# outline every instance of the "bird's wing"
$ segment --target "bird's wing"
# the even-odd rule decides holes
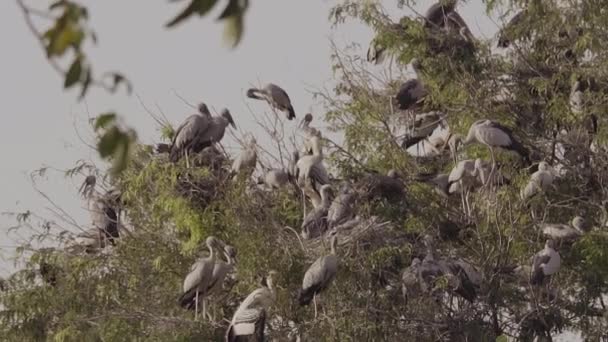
[[[171,146],[175,148],[181,148],[187,140],[186,136],[188,136],[191,140],[194,136],[195,131],[193,128],[199,115],[191,115],[178,127],[173,136]]]
[[[538,252],[533,258],[533,262],[532,262],[534,271],[535,270],[541,267],[540,266],[540,265],[548,263],[551,258],[543,249],[542,251]]]
[[[322,256],[317,259],[307,270],[304,276],[302,283],[302,289],[306,290],[310,288],[315,287],[323,280],[323,276],[326,256]]]
[[[191,271],[184,280],[183,287],[183,292],[187,292],[197,287],[201,280],[203,276],[202,272],[204,267],[203,263],[199,261],[192,265]]]
[[[273,100],[277,102],[280,106],[287,108],[287,107],[291,106],[291,102],[289,97],[286,91],[277,85],[271,84],[268,85],[268,90],[270,93]]]

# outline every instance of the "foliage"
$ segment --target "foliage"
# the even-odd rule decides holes
[[[339,231],[339,272],[334,282],[319,298],[321,315],[315,319],[311,307],[298,307],[296,298],[305,269],[328,248],[324,238],[302,241],[295,233],[303,215],[299,191],[289,186],[276,191],[265,191],[243,179],[233,180],[226,159],[221,167],[199,164],[187,169],[184,161],[170,163],[165,156],[135,142],[134,134],[123,128],[114,112],[98,116],[93,127],[100,134],[99,149],[109,156],[115,147],[103,136],[129,136],[130,161],[114,160],[113,170],[124,169],[108,181],[122,192],[125,227],[117,244],[91,254],[73,251],[63,239],[55,248],[33,249],[24,268],[5,281],[0,296],[0,334],[10,340],[126,340],[180,341],[191,340],[221,340],[229,319],[242,299],[259,284],[259,278],[271,269],[280,271],[277,303],[270,310],[267,331],[276,340],[334,341],[504,341],[510,339],[529,341],[568,330],[579,332],[589,341],[607,340],[608,323],[604,301],[608,283],[605,185],[608,166],[605,144],[607,59],[604,50],[607,23],[599,1],[567,6],[557,1],[531,1],[521,26],[508,31],[514,45],[505,55],[497,55],[489,40],[452,48],[455,37],[439,37],[425,29],[419,18],[406,17],[399,20],[405,29],[394,30],[394,24],[377,2],[347,0],[333,8],[330,18],[338,25],[348,19],[358,19],[376,30],[376,39],[392,53],[399,68],[416,59],[423,61],[420,76],[429,92],[421,110],[445,111],[452,132],[463,133],[478,119],[491,118],[513,128],[515,134],[531,150],[534,163],[544,159],[565,170],[549,190],[524,203],[518,194],[531,175],[511,152],[496,150],[496,157],[510,181],[510,186],[481,188],[468,195],[470,214],[462,208],[460,196],[441,197],[429,186],[414,182],[416,173],[450,171],[454,158],[491,158],[486,147],[472,146],[422,161],[405,154],[394,120],[399,114],[389,99],[403,80],[401,76],[381,80],[351,51],[335,51],[331,58],[337,84],[331,93],[318,93],[327,106],[325,118],[333,131],[344,133],[343,145],[331,147],[327,160],[337,177],[356,183],[372,169],[382,173],[395,168],[406,180],[406,198],[357,203],[362,222],[351,231]],[[192,313],[177,306],[181,282],[209,234],[232,244],[240,255],[234,279],[228,279],[221,294],[212,299],[213,321],[194,322]],[[474,303],[469,302],[450,291],[452,279],[441,276],[427,293],[402,297],[401,272],[415,257],[424,258],[423,235],[437,236],[439,255],[455,255],[468,261],[481,272],[483,280]],[[558,245],[563,265],[547,286],[531,287],[527,273],[519,274],[515,266],[530,266],[530,259],[544,244],[540,223],[567,223],[576,215],[583,215],[595,228],[575,242]],[[594,85],[584,90],[584,111],[578,114],[569,107],[570,85],[576,80]],[[525,1],[485,1],[488,11],[503,7],[513,14]],[[187,16],[207,13],[213,2],[192,1]],[[461,229],[454,240],[446,239],[439,230],[449,220]],[[590,112],[598,118],[597,133],[587,128]],[[554,145],[563,144],[569,157],[557,158]],[[510,96],[506,101],[496,99],[506,87]],[[562,137],[561,129],[582,134]],[[173,129],[165,127],[162,134],[170,138]],[[409,7],[410,1],[399,1],[400,6]],[[31,219],[29,211],[21,220]]]

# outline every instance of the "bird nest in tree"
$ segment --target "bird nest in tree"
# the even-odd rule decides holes
[[[382,222],[376,215],[366,219],[360,217],[356,217],[340,225],[333,228],[333,230],[337,231],[338,241],[337,249],[341,255],[351,255],[360,253],[361,250],[365,251],[378,249],[382,247],[399,246],[403,245],[408,239],[406,234],[395,229],[391,221],[386,221]],[[302,242],[311,257],[315,255],[319,255],[326,254],[329,249],[329,240],[326,233],[322,236]]]

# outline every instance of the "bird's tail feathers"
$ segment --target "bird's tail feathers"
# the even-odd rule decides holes
[[[295,112],[293,106],[290,106],[288,109],[288,120],[291,120],[295,118],[296,117]]]
[[[175,148],[172,146],[169,152],[169,160],[174,163],[179,161],[180,157],[180,153],[179,149]]]
[[[197,290],[193,289],[183,293],[179,298],[178,301],[181,307],[185,309],[190,310],[194,308],[195,306],[196,291]]]

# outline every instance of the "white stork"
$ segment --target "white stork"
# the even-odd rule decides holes
[[[279,274],[275,271],[270,271],[267,276],[265,283],[267,285],[257,289],[250,293],[235,312],[231,322],[227,330],[225,341],[228,342],[248,341],[252,338],[257,342],[264,342],[264,331],[266,316],[266,311],[273,305],[276,300],[275,281],[275,277]]]
[[[292,105],[289,97],[285,90],[275,84],[269,83],[263,89],[252,88],[247,91],[247,97],[254,99],[263,100],[267,101],[270,105],[272,107],[283,112],[287,112],[287,117],[289,121],[295,118],[295,112]]]
[[[309,267],[304,276],[298,299],[300,305],[307,305],[314,300],[315,318],[317,318],[317,308],[316,297],[330,285],[337,273],[338,263],[338,259],[336,255],[337,239],[337,235],[335,231],[331,234],[331,249],[330,254],[320,257]]]

